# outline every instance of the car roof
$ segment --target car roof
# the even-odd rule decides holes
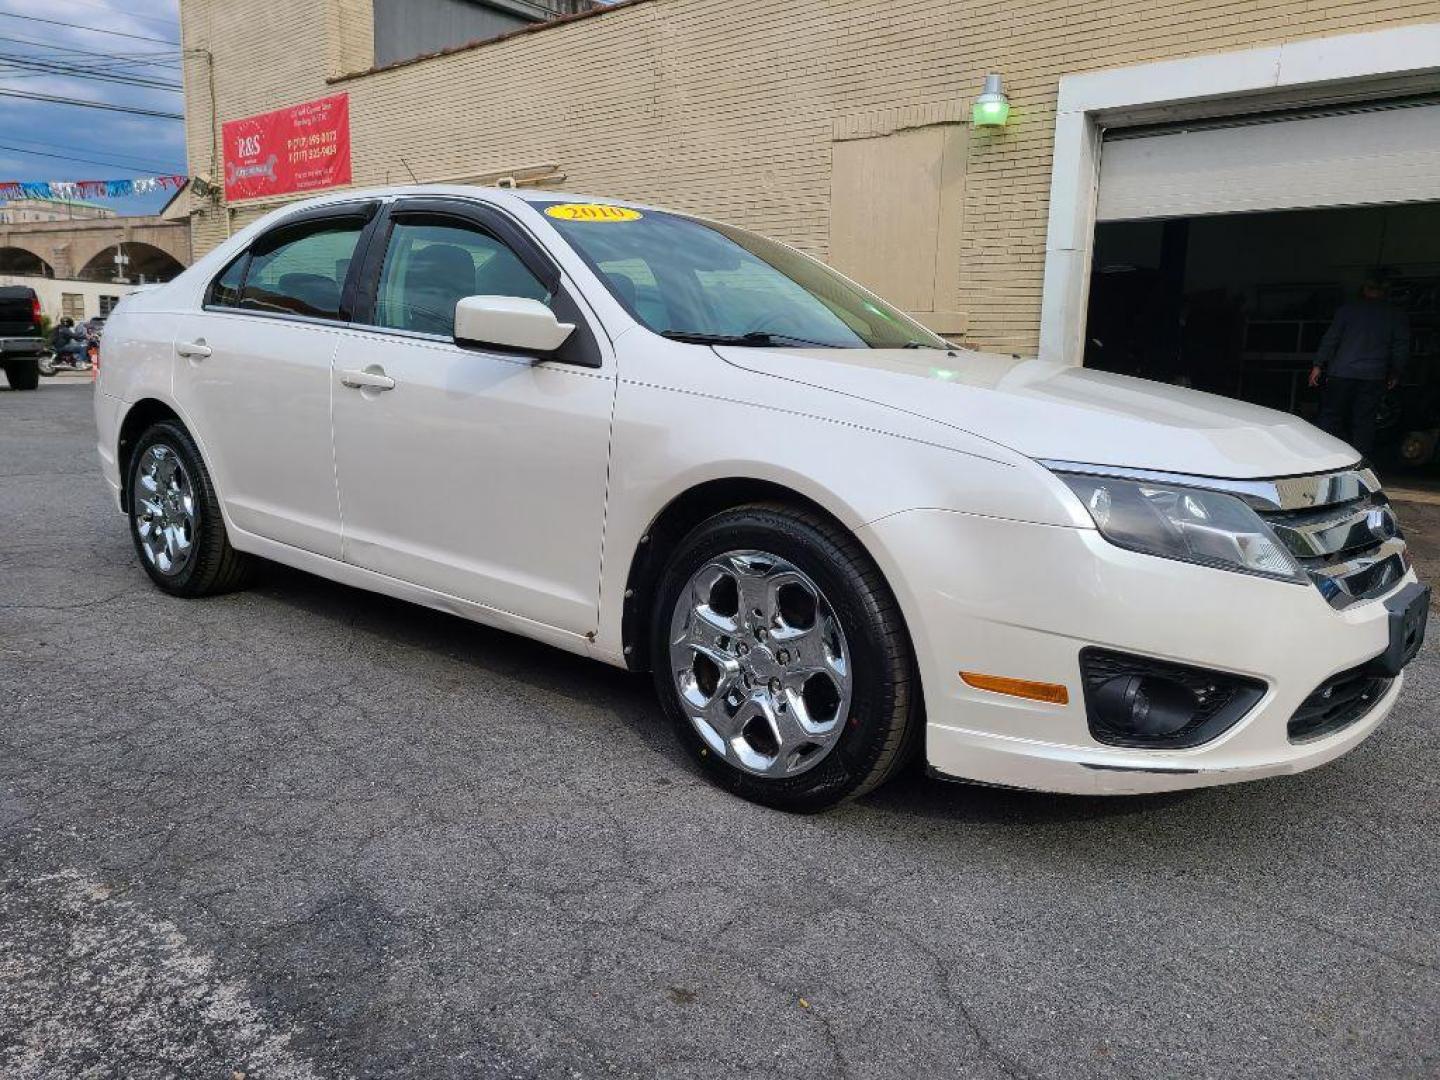
[[[291,210],[308,206],[319,206],[338,202],[410,196],[447,196],[477,198],[498,202],[518,200],[528,203],[593,203],[659,212],[665,208],[620,199],[549,190],[489,187],[474,185],[437,184],[418,184],[339,191],[285,207]]]
[[[531,203],[594,203],[631,208],[657,210],[662,208],[650,206],[621,199],[535,189],[509,189],[505,192]]]

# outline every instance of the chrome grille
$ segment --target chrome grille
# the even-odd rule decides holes
[[[1279,498],[1249,501],[1267,522],[1279,540],[1303,567],[1330,604],[1338,608],[1381,595],[1397,584],[1410,568],[1408,549],[1393,511],[1373,472],[1363,468],[1336,473],[1274,481],[1272,489]]]

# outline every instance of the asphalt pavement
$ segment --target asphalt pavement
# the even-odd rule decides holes
[[[1119,800],[1048,797],[948,784],[914,775],[828,815],[796,818],[750,806],[707,785],[673,743],[645,680],[449,617],[273,566],[250,592],[197,603],[169,599],[148,584],[97,470],[89,382],[62,378],[28,394],[0,389],[0,1078],[68,1078],[759,1077],[1433,1077],[1440,1074],[1440,806],[1437,641],[1426,644],[1394,717],[1352,756],[1306,775],[1190,794]],[[1401,508],[1426,564],[1440,567],[1440,508]]]

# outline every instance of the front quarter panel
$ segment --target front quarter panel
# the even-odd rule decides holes
[[[622,378],[617,393],[597,652],[614,661],[623,653],[623,600],[634,556],[658,516],[675,498],[708,481],[750,479],[784,486],[815,502],[856,533],[870,523],[913,508],[942,508],[1001,518],[1083,527],[1090,524],[1073,496],[1040,465],[994,444],[945,431],[821,389],[749,372],[725,363],[709,348],[667,342],[636,330],[616,341]]]

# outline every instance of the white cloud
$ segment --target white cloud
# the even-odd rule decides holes
[[[80,48],[112,52],[163,49],[164,45],[157,42],[135,41],[114,35],[123,34],[179,41],[178,3],[173,0],[50,0],[5,0],[0,10],[9,14],[72,24],[88,28],[83,30],[34,22],[24,36],[39,36],[55,44],[68,43]],[[0,21],[13,26],[21,26],[25,19],[6,19]]]

